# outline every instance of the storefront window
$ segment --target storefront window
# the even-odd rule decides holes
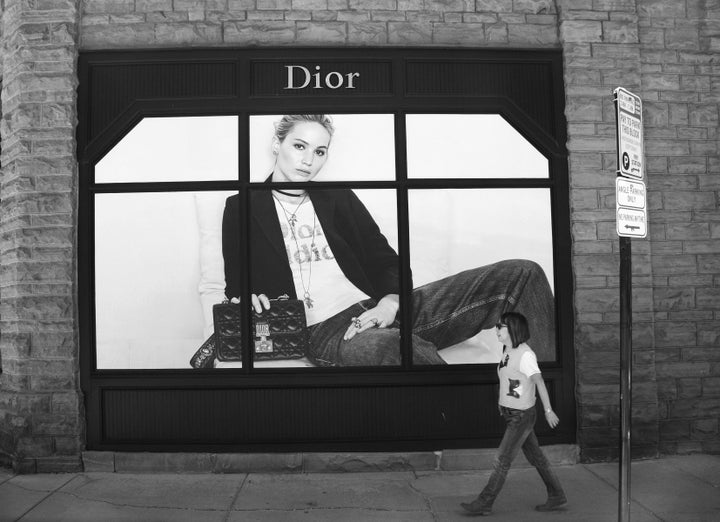
[[[413,342],[422,345],[429,340],[438,348],[443,361],[452,364],[475,363],[498,363],[503,346],[497,341],[494,325],[504,311],[522,312],[531,322],[532,345],[540,360],[556,360],[552,235],[549,189],[508,188],[504,189],[454,189],[412,190],[409,195],[410,255],[414,286],[414,303],[424,303],[424,309],[417,304],[418,313]]]
[[[208,334],[206,330],[208,304],[223,295],[222,268],[221,261],[209,253],[220,247],[220,222],[224,200],[233,192],[214,191],[146,192],[140,186],[136,191],[95,194],[94,206],[96,363],[98,369],[187,368],[189,359]],[[205,117],[144,118],[95,165],[96,182],[110,191],[115,183],[188,182],[237,179],[238,152],[237,148],[238,118],[234,116]]]
[[[310,448],[427,449],[458,447],[475,438],[495,439],[501,430],[496,413],[496,365],[502,352],[493,328],[503,311],[520,311],[532,321],[530,344],[537,354],[554,403],[564,404],[561,417],[571,418],[573,399],[572,295],[562,57],[558,51],[414,49],[276,49],[260,48],[81,53],[78,65],[78,291],[81,382],[88,409],[88,449],[142,451],[171,447],[171,451],[305,451]]]
[[[331,121],[334,130],[328,151],[326,162],[314,180],[318,182],[327,181],[341,182],[392,181],[396,180],[396,156],[394,130],[394,118],[392,114],[332,114]],[[272,148],[275,125],[282,119],[282,115],[254,115],[249,118],[250,181],[255,182],[263,182],[271,173],[276,160]]]
[[[141,183],[136,191],[95,195],[95,280],[97,367],[103,369],[186,368],[196,350],[210,341],[218,352],[214,368],[242,368],[241,349],[228,355],[214,321],[214,307],[230,300],[252,304],[262,313],[256,318],[247,312],[246,328],[257,330],[249,338],[250,357],[257,368],[294,367],[392,366],[401,364],[401,305],[411,307],[409,335],[414,365],[497,363],[502,352],[492,326],[503,311],[523,311],[533,322],[535,348],[540,360],[556,360],[550,191],[546,188],[411,188],[398,181],[393,114],[343,115],[257,115],[249,117],[250,180],[255,186],[249,191],[143,191],[143,181],[176,181],[243,180],[238,173],[238,117],[145,118],[96,167],[97,182]],[[548,176],[547,160],[498,115],[407,115],[408,178],[487,177],[519,179]],[[304,338],[289,336],[290,343],[302,342],[302,351],[284,352],[282,339],[272,345],[257,329],[269,327],[261,315],[278,298],[299,299],[307,331]],[[399,250],[398,190],[406,195],[409,253]],[[412,293],[401,297],[402,256],[410,255]],[[365,183],[388,182],[392,188],[363,188]],[[241,316],[250,306],[227,309]],[[247,275],[250,284],[245,296],[242,281]],[[280,190],[268,190],[268,183],[279,184]],[[500,135],[508,143],[493,143]],[[249,239],[243,240],[244,225]]]
[[[437,179],[462,178],[467,179],[500,178],[547,178],[549,174],[548,160],[499,114],[409,114],[407,118],[408,178]]]
[[[144,118],[123,137],[95,166],[95,182],[100,183],[137,183],[224,180],[237,180],[238,164],[237,142],[238,138],[238,118],[234,116],[200,117]]]
[[[223,297],[222,258],[211,253],[220,248],[220,230],[216,223],[221,219],[223,201],[232,192],[187,192],[143,193],[99,193],[95,198],[95,308],[97,368],[105,369],[187,368],[189,359],[208,334],[206,328],[212,303]]]
[[[553,246],[550,190],[520,188],[515,181],[512,189],[474,188],[411,190],[409,194],[410,254],[414,287],[413,344],[419,356],[423,357],[423,349],[438,348],[441,359],[433,364],[492,363],[499,361],[502,348],[495,335],[494,324],[503,312],[512,310],[524,313],[532,324],[534,348],[540,360],[556,360],[556,350],[553,288]],[[535,147],[499,114],[408,114],[406,118],[407,134],[408,178],[415,179],[516,180],[550,177],[549,162]]]

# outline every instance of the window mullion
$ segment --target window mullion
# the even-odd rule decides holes
[[[398,244],[400,263],[400,302],[401,344],[401,355],[402,367],[406,369],[412,367],[413,362],[412,341],[412,291],[413,287],[410,263],[409,240],[408,199],[407,186],[407,150],[405,116],[404,112],[398,111],[395,115],[396,171],[397,188],[396,192],[397,202]]]

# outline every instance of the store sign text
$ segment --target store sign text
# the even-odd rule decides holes
[[[322,88],[337,89],[341,88],[350,89],[356,89],[354,82],[360,76],[360,72],[343,73],[332,71],[325,74],[321,73],[321,67],[318,65],[314,66],[315,72],[311,73],[309,69],[303,66],[297,65],[286,65],[287,77],[287,82],[284,89],[303,89],[311,85],[313,89],[324,89]]]

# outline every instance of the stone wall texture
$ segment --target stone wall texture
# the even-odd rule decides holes
[[[720,104],[720,0],[233,0],[0,0],[2,49],[0,217],[0,459],[23,471],[53,471],[79,468],[84,441],[84,414],[78,372],[76,240],[77,228],[77,170],[74,135],[76,120],[76,61],[78,50],[306,45],[321,46],[432,46],[476,48],[561,48],[564,54],[574,285],[578,442],[585,461],[617,458],[619,434],[619,244],[615,229],[614,191],[615,139],[612,90],[620,85],[643,97],[649,214],[649,239],[633,241],[633,456],[700,451],[720,453],[720,238],[718,132]]]
[[[695,0],[668,2],[645,0],[638,2],[638,32],[641,61],[641,85],[646,104],[647,157],[651,212],[651,269],[653,293],[652,305],[655,342],[654,357],[657,385],[659,451],[668,453],[694,451],[719,452],[718,420],[720,416],[720,270],[720,214],[717,209],[720,184],[720,163],[718,159],[720,92],[720,2]]]
[[[23,0],[5,0],[2,15],[2,92],[0,203],[0,353],[2,357],[2,373],[0,377],[0,453],[22,471],[45,471],[77,468],[83,443],[84,417],[79,389],[78,345],[76,331],[76,259],[77,171],[75,145],[78,6],[69,1],[30,2]]]

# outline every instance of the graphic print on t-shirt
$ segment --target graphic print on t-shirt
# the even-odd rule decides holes
[[[276,198],[275,203],[288,261],[293,278],[296,295],[305,302],[307,324],[311,325],[323,321],[354,304],[367,299],[367,295],[356,287],[343,273],[336,260],[319,219],[314,210],[312,202],[308,199],[294,209],[294,213],[288,216],[289,209],[285,210]]]
[[[498,367],[500,370],[508,365],[509,358],[509,354],[506,354],[503,360],[502,358],[501,360]]]
[[[509,383],[509,386],[507,395],[515,398],[519,398],[522,391],[522,386],[521,388],[520,380],[512,379],[508,379]]]
[[[296,264],[309,264],[312,256],[312,263],[317,263],[323,260],[329,260],[334,259],[334,257],[321,228],[318,222],[315,223],[314,234],[312,224],[306,223],[294,226],[295,235],[294,239],[290,227],[287,223],[280,223],[281,229],[285,243],[288,260],[291,265]]]

